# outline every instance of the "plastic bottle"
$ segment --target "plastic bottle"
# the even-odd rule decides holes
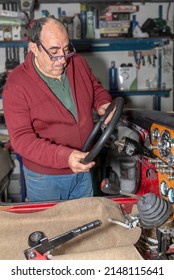
[[[71,39],[73,39],[73,18],[71,17],[66,17],[67,24],[67,28],[70,40]]]
[[[78,14],[75,14],[73,18],[73,39],[81,39],[81,22]]]
[[[67,28],[67,23],[66,19],[67,15],[66,17],[66,11],[64,10],[62,10],[60,15],[59,19]]]
[[[61,7],[58,7],[57,9],[58,19],[60,19],[61,15],[61,11],[62,11]]]
[[[95,38],[94,25],[94,20],[93,9],[90,7],[87,11],[87,30],[86,37],[87,39],[91,39]]]
[[[85,4],[81,4],[80,8],[80,12],[81,28],[81,38],[84,39],[86,38],[87,28],[87,6]]]
[[[4,41],[11,41],[12,39],[12,27],[10,26],[4,26],[3,29],[3,33]]]
[[[109,69],[109,89],[112,90],[116,90],[118,89],[117,80],[117,69],[115,65],[115,61],[111,61],[111,67]]]
[[[41,11],[42,13],[42,17],[49,17],[49,11],[47,10],[43,10]]]
[[[166,89],[166,83],[164,81],[162,84],[162,89]]]
[[[156,74],[152,82],[153,89],[157,89],[158,87],[158,81],[157,76]]]
[[[138,22],[136,20],[136,15],[134,15],[132,16],[131,25],[131,32],[133,32],[135,28],[138,24]]]
[[[98,14],[98,10],[93,7],[93,11],[94,23],[94,32],[96,28],[97,30],[99,27]]]

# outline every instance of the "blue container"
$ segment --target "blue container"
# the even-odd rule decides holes
[[[87,27],[87,9],[86,5],[82,4],[81,5],[80,15],[81,25],[81,37],[82,39],[86,39]]]
[[[111,61],[111,67],[109,69],[109,89],[112,90],[116,90],[118,89],[117,78],[117,73],[118,75],[117,70],[117,69],[115,65],[115,61]]]

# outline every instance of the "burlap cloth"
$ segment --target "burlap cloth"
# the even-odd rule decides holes
[[[59,203],[45,210],[31,213],[19,213],[0,211],[0,260],[24,260],[25,258],[23,251],[29,247],[28,242],[28,236],[35,231],[43,231],[48,237],[50,239],[68,231],[98,219],[102,221],[102,225],[94,229],[79,235],[76,237],[65,243],[53,253],[53,260],[63,259],[64,260],[68,259],[81,260],[107,260],[131,260],[142,259],[134,245],[139,239],[141,232],[139,228],[128,229],[118,225],[112,224],[108,222],[108,218],[112,218],[123,222],[124,220],[119,208],[119,205],[110,199],[99,197],[93,197],[91,198],[83,198]]]

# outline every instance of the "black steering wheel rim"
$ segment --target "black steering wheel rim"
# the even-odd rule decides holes
[[[101,116],[99,120],[90,134],[84,145],[82,150],[83,152],[87,152],[91,146],[97,134],[101,128],[101,127],[108,116],[114,108],[116,109],[113,116],[111,120],[100,137],[87,156],[82,160],[81,159],[81,163],[86,164],[87,164],[93,160],[99,153],[111,135],[115,128],[115,127],[119,120],[123,110],[124,103],[124,99],[121,97],[116,97],[111,103],[106,110],[105,115]]]

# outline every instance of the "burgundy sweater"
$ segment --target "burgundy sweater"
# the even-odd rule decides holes
[[[96,79],[92,73],[86,61],[80,55],[75,55],[71,58],[67,68],[67,75],[75,102],[78,115],[78,123],[73,116],[62,104],[59,100],[52,92],[46,84],[39,76],[34,67],[32,61],[33,54],[29,52],[25,61],[14,69],[7,81],[2,95],[5,120],[13,150],[22,156],[23,162],[26,167],[31,170],[43,174],[68,174],[73,173],[68,164],[68,159],[71,152],[75,149],[81,150],[93,127],[92,108],[98,111],[99,107],[104,104],[111,101],[111,97]]]

